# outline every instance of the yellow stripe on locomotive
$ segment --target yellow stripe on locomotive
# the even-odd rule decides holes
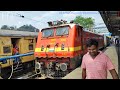
[[[54,49],[54,48],[46,48],[45,47],[43,51],[41,51],[41,48],[35,48],[35,52],[49,52],[52,50],[54,51],[56,52],[67,51],[71,51],[69,52],[73,51],[77,51],[81,50],[81,46],[76,46],[78,47],[65,47],[64,50],[61,50],[61,47],[59,47],[55,48],[55,51]]]

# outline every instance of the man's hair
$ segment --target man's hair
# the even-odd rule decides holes
[[[88,47],[92,47],[90,46],[94,45],[97,47],[98,47],[98,41],[97,40],[92,38],[93,39],[88,39],[86,43],[87,48]]]

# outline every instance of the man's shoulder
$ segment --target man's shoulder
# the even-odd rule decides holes
[[[105,56],[107,56],[104,52],[100,51],[100,55],[103,56],[107,57]]]
[[[102,52],[100,55],[100,56],[103,60],[107,60],[110,59],[106,53]]]
[[[88,52],[83,55],[85,56],[89,54],[89,53]]]
[[[90,56],[89,55],[88,51],[87,53],[83,55],[83,58]]]

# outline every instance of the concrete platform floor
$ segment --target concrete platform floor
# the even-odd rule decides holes
[[[116,45],[110,45],[112,46],[105,47],[107,48],[102,51],[106,54],[107,54],[112,61],[112,62],[114,65],[117,72],[118,74],[118,55],[120,54],[117,54],[117,50],[115,46]],[[61,79],[82,79],[82,72],[81,67],[76,68],[74,71],[73,71]],[[112,79],[112,77],[109,71],[108,72],[108,77],[106,78],[111,79]]]

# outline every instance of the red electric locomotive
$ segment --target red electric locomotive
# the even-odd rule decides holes
[[[36,58],[36,69],[41,71],[41,73],[47,75],[45,76],[59,77],[64,76],[68,73],[73,70],[81,64],[81,59],[83,55],[87,52],[85,44],[86,44],[86,40],[90,38],[96,38],[99,42],[99,48],[105,47],[104,46],[104,37],[101,35],[96,34],[86,31],[83,30],[83,27],[77,24],[72,23],[68,24],[64,23],[64,24],[52,26],[51,27],[42,29],[39,33],[37,42],[35,50],[35,54],[34,54]]]

